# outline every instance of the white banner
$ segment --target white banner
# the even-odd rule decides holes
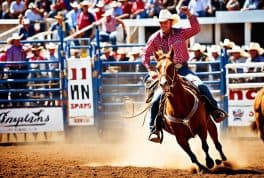
[[[94,125],[94,115],[93,94],[92,77],[91,60],[89,59],[69,59],[68,61],[67,59],[68,77],[68,97],[69,119],[69,125],[80,125],[78,126],[85,125]]]
[[[16,133],[37,132],[61,131],[65,130],[64,129],[63,122],[63,113],[62,108],[55,107],[57,108],[28,108],[4,109],[0,109],[0,133]]]
[[[228,112],[229,110],[228,126],[249,126],[252,120],[253,121],[254,119],[254,114],[253,105],[256,94],[258,90],[254,89],[245,89],[243,90],[239,89],[235,89],[231,90],[230,88],[229,92],[229,96],[228,105],[229,105]]]

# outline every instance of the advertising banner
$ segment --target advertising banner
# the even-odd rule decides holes
[[[61,131],[65,130],[64,129],[63,120],[63,113],[62,108],[56,108],[58,107],[54,108],[26,108],[4,109],[0,109],[0,133],[17,133],[38,132]]]
[[[70,60],[67,60],[68,78],[68,95],[69,121],[69,125],[74,126],[81,126],[94,125],[94,115],[93,94],[92,77],[91,60],[89,59],[74,59]]]

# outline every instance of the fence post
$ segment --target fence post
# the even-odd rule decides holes
[[[228,62],[228,57],[226,49],[221,49],[220,67],[221,69],[221,79],[220,86],[221,94],[223,97],[223,101],[222,99],[223,104],[223,108],[228,114],[228,101],[226,81],[226,69],[225,67]],[[221,130],[223,130],[227,129],[228,125],[228,119],[225,119],[221,124]]]

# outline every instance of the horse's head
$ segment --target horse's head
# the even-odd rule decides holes
[[[173,62],[174,51],[172,50],[169,51],[169,53],[162,53],[164,52],[160,50],[154,53],[155,58],[157,61],[157,66],[156,66],[158,73],[159,77],[159,81],[160,85],[164,91],[165,92],[171,91],[170,90],[171,88],[175,86],[177,79],[177,70],[174,63]]]

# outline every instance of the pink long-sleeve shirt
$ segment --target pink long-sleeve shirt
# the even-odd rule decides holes
[[[166,53],[172,48],[174,49],[174,55],[173,59],[175,63],[185,63],[188,61],[189,57],[188,50],[186,44],[186,40],[200,32],[200,26],[196,16],[192,15],[189,19],[190,24],[190,28],[176,29],[172,29],[171,33],[167,36],[164,35],[161,30],[159,30],[150,36],[150,37],[146,45],[143,50],[143,63],[146,68],[149,68],[150,58],[154,53],[156,51],[161,50]]]

